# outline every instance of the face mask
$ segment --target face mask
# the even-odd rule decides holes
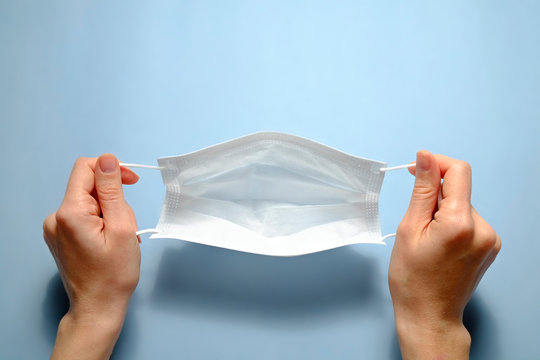
[[[352,156],[304,138],[280,133],[264,132],[250,135],[206,148],[189,154],[158,159],[159,167],[130,164],[120,164],[124,166],[160,169],[166,189],[166,195],[160,218],[155,229],[141,230],[138,234],[152,232],[151,238],[172,238],[251,253],[279,256],[291,256],[312,253],[352,244],[365,243],[384,244],[379,224],[378,199],[385,172],[394,168],[387,168],[385,163]]]

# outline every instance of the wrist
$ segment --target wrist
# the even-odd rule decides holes
[[[99,332],[105,334],[112,334],[119,333],[121,330],[125,316],[126,311],[120,310],[117,312],[107,312],[102,313],[92,312],[74,311],[70,309],[64,316],[60,322],[59,326],[64,324],[67,327],[87,332]]]
[[[108,359],[111,354],[122,328],[125,312],[111,316],[107,314],[93,314],[89,313],[75,312],[70,309],[62,319],[59,324],[55,346],[51,359],[77,358],[78,359]]]
[[[74,324],[78,326],[90,327],[99,327],[113,330],[111,329],[121,328],[126,314],[129,302],[129,298],[128,300],[109,301],[101,303],[101,304],[96,301],[80,301],[72,302],[68,311],[65,316]]]
[[[419,320],[403,317],[396,317],[396,327],[403,359],[468,359],[471,341],[471,337],[464,325],[460,320],[452,321],[433,318],[428,321],[417,321]]]

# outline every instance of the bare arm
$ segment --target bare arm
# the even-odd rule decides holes
[[[475,210],[470,204],[471,188],[471,168],[467,163],[440,155],[433,155],[426,151],[422,151],[417,154],[416,168],[411,171],[416,177],[410,205],[398,229],[389,270],[389,284],[393,302],[397,332],[402,353],[404,359],[468,359],[471,339],[462,321],[464,309],[482,276],[494,260],[501,247],[501,240],[490,226]]]
[[[64,200],[58,211],[48,216],[44,223],[44,238],[57,264],[62,280],[70,301],[69,311],[60,321],[55,345],[51,359],[108,359],[120,333],[130,298],[138,282],[139,277],[140,257],[139,241],[136,235],[136,222],[133,212],[124,200],[122,184],[132,184],[138,181],[137,175],[129,170],[120,168],[117,159],[111,155],[104,155],[99,158],[79,158],[74,166],[67,188]]]

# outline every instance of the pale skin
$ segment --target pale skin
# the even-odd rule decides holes
[[[416,178],[410,205],[398,229],[389,269],[389,285],[394,307],[396,327],[403,359],[468,359],[471,338],[462,322],[464,308],[481,278],[500,250],[501,240],[494,231],[471,206],[471,170],[469,164],[441,155],[433,155],[426,151],[417,153],[417,166],[410,171]],[[120,333],[130,298],[138,283],[140,267],[140,251],[135,216],[123,197],[122,184],[129,185],[137,182],[138,176],[129,169],[120,167],[114,155],[106,154],[98,158],[81,158],[75,163],[62,204],[58,210],[47,217],[44,223],[44,238],[55,260],[70,302],[70,308],[60,322],[51,359],[108,359]]]
[[[462,322],[464,309],[481,278],[501,249],[501,239],[471,205],[471,168],[468,163],[440,155],[433,155],[426,151],[422,151],[417,154],[416,167],[411,171],[416,177],[409,208],[398,228],[389,269],[389,285],[394,307],[396,326],[403,359],[468,359],[471,339]]]
[[[59,209],[47,217],[44,223],[44,238],[55,260],[70,302],[70,308],[59,324],[56,342],[51,359],[108,359],[121,330],[129,300],[139,280],[140,257],[139,241],[135,233],[137,228],[134,214],[125,201],[123,195],[122,184],[135,184],[139,176],[127,169],[120,169],[117,159],[111,155],[104,155],[99,158],[96,165],[96,158],[80,158],[75,164],[67,186],[65,197]]]

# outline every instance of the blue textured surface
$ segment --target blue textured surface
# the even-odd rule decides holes
[[[446,4],[429,2],[301,1],[183,1],[179,2],[81,1],[1,1],[0,6],[0,151],[2,202],[0,221],[3,237],[0,247],[0,359],[44,358],[52,349],[57,323],[66,307],[66,298],[41,233],[42,219],[59,205],[72,164],[77,157],[113,152],[124,161],[152,164],[157,157],[183,153],[255,131],[274,130],[301,135],[359,156],[382,160],[393,166],[413,160],[416,150],[423,148],[470,161],[474,174],[473,204],[504,238],[502,252],[481,283],[466,315],[473,337],[473,359],[539,359],[538,337],[540,282],[540,242],[538,238],[539,195],[537,191],[540,157],[540,2],[456,1]],[[123,332],[114,353],[114,359],[180,358],[187,359],[360,359],[393,359],[399,357],[386,278],[391,247],[360,245],[297,258],[271,258],[188,244],[175,240],[143,240],[142,278],[132,301]],[[140,229],[156,225],[164,194],[159,173],[140,170],[141,182],[125,191],[135,211]],[[394,232],[406,208],[413,179],[404,171],[386,175],[380,205],[383,233]]]

